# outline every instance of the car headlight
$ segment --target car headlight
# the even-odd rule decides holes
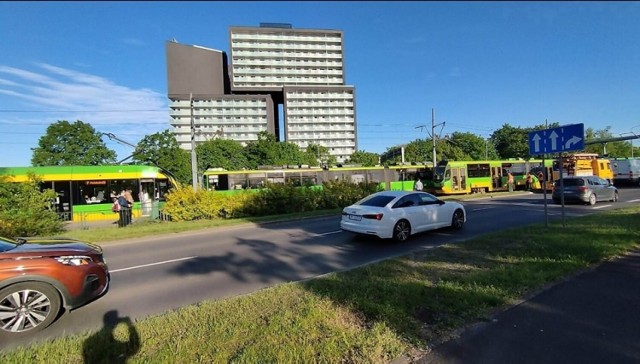
[[[53,258],[62,264],[74,266],[87,265],[93,262],[92,258],[88,256],[61,256],[59,257]]]

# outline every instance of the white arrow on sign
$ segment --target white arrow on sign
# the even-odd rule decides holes
[[[541,141],[541,137],[536,133],[532,139],[534,143],[534,152],[538,152],[540,150],[539,143],[540,139]]]
[[[556,139],[559,137],[557,133],[556,135],[555,129],[554,132],[553,130],[549,136],[549,137],[551,140],[551,150],[554,151],[557,149]]]
[[[572,145],[579,143],[582,139],[577,136],[573,136],[572,138],[568,140],[565,144],[565,148],[563,149],[569,149],[571,146]]]

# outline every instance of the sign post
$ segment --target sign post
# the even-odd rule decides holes
[[[564,228],[564,198],[563,173],[562,168],[563,162],[562,153],[572,151],[584,150],[584,124],[571,124],[558,127],[530,132],[528,136],[529,150],[529,155],[534,155],[558,153],[559,157],[559,167],[561,196],[562,214],[562,223]],[[545,212],[547,202],[545,197]]]
[[[584,124],[572,124],[559,127],[529,132],[529,155],[535,155],[557,153],[576,151],[584,149]]]

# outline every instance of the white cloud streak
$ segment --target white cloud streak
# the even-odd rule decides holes
[[[81,120],[92,125],[97,129],[117,133],[117,129],[126,128],[127,134],[131,135],[131,129],[137,130],[134,137],[141,138],[145,135],[169,128],[168,117],[168,101],[165,95],[149,89],[133,89],[113,82],[105,78],[44,63],[35,63],[36,71],[0,65],[0,97],[1,109],[9,109],[25,111],[47,112],[47,121],[54,113],[56,117],[51,123],[62,119],[72,121]],[[21,105],[11,107],[7,105]]]
[[[132,144],[136,144],[145,136],[170,128],[168,102],[166,95],[144,88],[136,89],[121,85],[102,77],[45,63],[37,63],[28,69],[0,65],[0,141],[14,146],[11,161],[0,157],[0,165],[28,165],[31,153],[29,149],[36,146],[40,137],[44,134],[47,126],[61,120],[74,121],[79,120],[92,125],[97,132],[111,133]],[[131,155],[131,147],[103,138],[108,147],[116,151],[119,160]]]

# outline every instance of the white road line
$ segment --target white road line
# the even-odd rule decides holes
[[[601,205],[593,207],[595,209],[600,209],[608,207],[610,207],[613,205]]]
[[[318,234],[314,234],[314,236],[322,236],[335,234],[340,233],[343,231],[341,230],[337,230],[339,231],[335,231],[324,233]]]
[[[473,209],[470,211],[479,211],[493,209],[493,207],[488,207],[486,208],[481,208]]]
[[[114,270],[110,270],[110,273],[120,272],[130,270],[142,268],[152,266],[166,264],[181,261],[197,258],[197,256],[193,256],[191,257],[180,258],[176,259],[170,260],[142,265],[125,268]]]
[[[636,199],[627,201],[626,202],[634,203],[637,202],[640,202],[640,199]]]

